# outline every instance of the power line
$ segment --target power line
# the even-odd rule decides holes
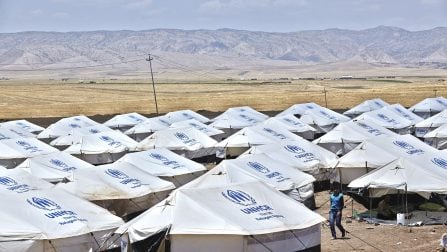
[[[78,69],[93,68],[105,66],[111,66],[116,65],[129,63],[141,61],[145,60],[140,58],[141,59],[123,61],[111,63],[101,64],[86,66],[77,66],[69,67],[51,68],[47,68],[27,69],[0,69],[0,71],[5,72],[26,72],[45,71],[65,70]]]

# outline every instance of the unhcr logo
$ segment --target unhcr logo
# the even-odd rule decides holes
[[[26,150],[31,152],[31,153],[43,151],[41,150],[36,146],[34,146],[27,142],[22,140],[20,140],[16,142],[18,145],[22,147]]]
[[[5,136],[5,135],[0,133],[0,140],[10,139],[10,137]]]
[[[60,168],[61,168],[62,171],[66,171],[66,172],[74,170],[76,170],[76,167],[70,166],[68,165],[64,162],[58,159],[51,159],[50,162],[52,164]]]
[[[298,146],[292,145],[288,145],[284,146],[284,148],[285,149],[290,152],[297,154],[301,154],[305,152],[306,151],[302,148]]]
[[[435,158],[431,159],[432,162],[433,163],[438,166],[444,169],[447,169],[447,160],[446,160],[442,158]]]
[[[268,168],[261,164],[257,162],[248,162],[247,165],[257,171],[261,173],[266,174],[270,172],[270,170]]]
[[[175,135],[179,140],[184,141],[188,141],[189,139],[189,138],[185,133],[181,132],[176,132]]]
[[[72,123],[68,125],[70,128],[81,128],[81,126],[77,124]]]
[[[136,117],[138,116],[132,115],[128,115],[128,117],[139,123],[143,121],[143,119]]]
[[[416,154],[423,154],[424,152],[423,150],[415,148],[414,146],[406,142],[402,141],[394,141],[393,144],[405,150],[406,153],[411,155]]]
[[[101,133],[100,132],[100,130],[96,129],[89,129],[89,132],[93,134]]]
[[[222,192],[222,195],[227,199],[234,203],[245,206],[250,206],[256,204],[256,202],[254,198],[253,198],[248,194],[242,191],[238,190],[237,191],[231,190],[227,190],[226,192]]]
[[[13,179],[9,177],[0,177],[0,184],[5,186],[9,186],[8,187],[17,185],[17,182]]]
[[[48,211],[52,211],[56,210],[61,209],[61,207],[53,201],[49,199],[45,198],[33,197],[31,199],[27,199],[27,202],[31,205],[37,208]]]
[[[141,182],[139,179],[131,178],[125,173],[121,171],[114,169],[108,169],[104,172],[108,175],[117,179],[121,180],[120,183],[125,185],[130,184],[131,189],[132,188],[136,188],[141,186]]]
[[[100,140],[101,140],[108,143],[108,145],[113,146],[114,146],[118,147],[122,145],[119,141],[116,141],[110,137],[106,136],[102,135],[104,136],[100,136]]]
[[[187,118],[190,119],[194,119],[194,117],[189,114],[185,112],[183,112],[182,115]]]

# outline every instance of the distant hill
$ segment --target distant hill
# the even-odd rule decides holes
[[[215,72],[231,70],[240,75],[239,70],[283,69],[296,66],[315,66],[341,63],[351,65],[359,64],[381,66],[421,66],[437,69],[447,69],[447,28],[443,27],[414,32],[394,27],[379,26],[375,28],[358,31],[335,29],[281,33],[225,29],[213,30],[188,30],[158,29],[143,31],[102,31],[80,32],[28,32],[0,34],[0,76],[7,74],[11,76],[36,73],[53,75],[57,72],[77,74],[88,74],[93,72],[97,75],[119,75],[147,73],[147,63],[144,59],[147,52],[154,53],[157,71],[193,71],[207,70]],[[92,68],[87,66],[97,66]],[[33,69],[37,71],[27,71]]]

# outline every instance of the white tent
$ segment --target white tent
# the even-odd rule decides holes
[[[145,150],[159,148],[166,148],[191,159],[207,156],[215,154],[216,151],[214,147],[218,142],[204,133],[192,127],[188,127],[186,128],[177,128],[158,131],[154,133],[145,139],[138,143],[138,150]]]
[[[117,165],[122,162],[131,164],[146,172],[172,182],[178,187],[194,179],[203,174],[206,170],[205,166],[181,156],[169,150],[162,148],[155,149],[127,154],[116,162]]]
[[[193,111],[189,110],[179,110],[181,111],[176,111],[167,113],[165,116],[168,120],[172,123],[193,119],[202,123],[207,123],[211,120],[210,119]]]
[[[313,139],[316,131],[314,128],[308,125],[293,115],[289,114],[287,115],[272,117],[262,122],[262,124],[271,125],[275,128],[276,127],[282,127],[293,133],[294,133],[306,139]]]
[[[269,185],[286,194],[290,197],[310,207],[315,207],[315,202],[313,196],[313,183],[316,179],[311,175],[307,174],[285,163],[279,162],[264,154],[256,154],[252,155],[247,155],[231,160],[224,160],[209,172],[199,178],[188,184],[188,188],[193,188],[199,183],[209,183],[210,186],[232,182],[242,182],[247,181],[247,176],[259,180],[264,182]],[[223,174],[220,178],[226,182],[220,182],[215,181],[218,174]]]
[[[75,128],[66,134],[58,137],[50,142],[50,145],[55,146],[56,146],[60,149],[64,149],[68,147],[69,146],[80,143],[83,136],[88,135],[100,133],[102,132],[113,131],[112,129],[102,124],[98,124],[96,125],[79,128]]]
[[[356,188],[363,188],[365,187],[374,188],[372,196],[380,196],[388,193],[389,190],[396,189],[404,191],[420,193],[422,195],[426,195],[431,192],[443,193],[447,193],[447,170],[436,169],[431,166],[427,166],[404,158],[400,158],[392,162],[361,177],[353,181],[349,185],[349,187]]]
[[[50,182],[57,182],[61,181],[65,179],[72,180],[73,178],[73,172],[76,170],[94,168],[94,166],[88,163],[69,154],[62,152],[55,152],[47,154],[31,157],[27,159],[22,163],[17,166],[16,169],[24,170],[36,177],[43,179]]]
[[[187,120],[176,122],[170,125],[170,128],[181,128],[192,127],[196,129],[217,140],[220,138],[214,138],[220,135],[222,136],[224,133],[224,131],[218,129],[200,122],[194,119],[189,119],[191,120]]]
[[[417,115],[411,111],[407,109],[400,104],[391,104],[393,105],[386,106],[386,108],[396,113],[402,117],[412,122],[413,124],[414,125],[424,120],[425,119]]]
[[[380,147],[366,140],[349,152],[339,159],[335,167],[339,176],[336,180],[343,184],[348,184],[355,179],[362,176],[367,173],[374,169],[375,169],[383,166],[398,158],[394,155],[390,154],[387,150]]]
[[[50,146],[40,141],[35,138],[18,138],[16,139],[6,139],[0,141],[0,165],[9,168],[13,168],[28,158],[40,155],[48,154],[54,152],[59,152],[56,148]]]
[[[423,118],[428,118],[446,109],[447,109],[447,99],[443,97],[438,97],[434,98],[427,98],[409,108],[409,110]]]
[[[272,127],[272,125],[264,125],[259,125],[254,126],[250,127],[247,127],[237,132],[226,139],[218,143],[216,146],[219,150],[217,156],[221,157],[230,156],[238,156],[244,152],[249,148],[253,146],[278,143],[286,140],[290,141],[302,139],[300,136],[294,134],[287,130],[277,126]]]
[[[388,109],[388,107],[383,107],[383,108],[376,110],[364,113],[354,119],[358,121],[362,120],[369,121],[395,132],[399,134],[407,134],[411,133],[412,127],[414,125],[413,121],[410,121],[394,110]]]
[[[117,115],[105,122],[103,124],[111,128],[115,128],[120,130],[124,132],[125,131],[138,124],[141,123],[147,119],[149,119],[137,113],[133,112],[134,113],[130,113]]]
[[[277,116],[290,115],[288,114],[301,116],[308,110],[310,110],[322,108],[321,106],[315,103],[312,102],[310,103],[297,104],[293,105],[277,115]]]
[[[331,130],[339,124],[350,120],[350,118],[329,109],[319,106],[313,106],[313,109],[309,109],[304,112],[300,117],[301,121],[302,121],[316,129],[318,133],[325,133]]]
[[[351,118],[354,118],[366,112],[376,110],[389,105],[389,104],[379,98],[368,100],[367,100],[344,112],[343,114]]]
[[[390,136],[395,135],[395,133],[383,127],[371,122],[367,121],[359,121],[353,120],[348,122],[342,123],[340,124],[332,130],[321,137],[313,141],[313,143],[317,144],[334,153],[338,155],[343,155],[353,149],[359,144],[364,141],[372,138],[384,136]]]
[[[268,116],[253,109],[247,106],[237,107],[228,109],[223,113],[216,117],[211,120],[212,121],[211,126],[222,130],[225,132],[225,137],[232,135],[236,131],[243,128],[255,125],[266,120]]]
[[[415,125],[415,135],[418,137],[422,137],[428,133],[441,126],[447,124],[447,109],[441,112],[426,119],[420,122]]]
[[[52,124],[36,136],[40,139],[52,139],[61,136],[67,135],[74,129],[78,129],[96,125],[100,124],[83,115],[78,115],[80,116],[76,116],[64,118]]]
[[[30,122],[26,120],[12,120],[14,121],[9,121],[1,123],[0,122],[0,127],[5,128],[18,128],[22,130],[27,131],[31,133],[37,133],[45,129],[45,128]]]
[[[156,116],[158,117],[149,118],[127,130],[123,133],[130,136],[136,140],[136,141],[140,141],[152,134],[154,132],[161,130],[167,129],[172,124],[166,116]]]
[[[0,184],[0,193],[3,202],[0,212],[2,223],[0,227],[0,251],[26,252],[83,251],[104,250],[113,242],[108,242],[108,238],[112,235],[114,230],[124,223],[121,219],[111,214],[106,210],[94,204],[63,191],[51,189],[44,189],[24,191],[17,191],[3,190]],[[29,186],[16,180],[22,187]]]
[[[50,189],[54,187],[54,185],[50,183],[36,177],[25,171],[21,169],[0,169],[0,195],[2,195],[6,192],[17,193],[19,194],[31,191]]]
[[[286,141],[279,143],[251,147],[244,155],[257,154],[262,153],[270,157],[278,162],[288,164],[288,165],[300,170],[311,174],[319,181],[328,179],[337,160],[337,156],[331,152],[319,146],[302,139],[300,140],[290,141]]]
[[[371,142],[387,151],[388,153],[397,157],[401,157],[410,160],[424,164],[424,162],[428,162],[428,160],[439,153],[440,151],[428,145],[417,138],[411,135],[396,135],[398,134],[389,137],[375,138],[370,139]]]
[[[95,134],[87,135],[83,136],[80,143],[71,146],[64,150],[64,152],[74,155],[92,164],[101,164],[110,163],[115,161],[121,157],[126,153],[131,151],[135,151],[138,143],[129,137],[122,133],[118,131],[108,131]]]
[[[141,241],[159,231],[169,227],[170,245],[170,251],[194,252],[199,251],[212,251],[216,252],[231,251],[262,251],[267,249],[271,251],[289,251],[316,250],[320,249],[320,226],[324,219],[304,206],[262,182],[253,182],[241,184],[230,184],[223,186],[199,188],[187,188],[175,190],[173,194],[168,198],[119,228],[116,233],[128,233],[131,242]]]
[[[115,164],[111,164],[98,166],[93,169],[81,169],[73,172],[74,179],[72,182],[56,184],[58,189],[63,189],[75,195],[90,201],[94,201],[97,204],[111,211],[116,215],[121,216],[125,216],[132,213],[146,210],[157,203],[166,198],[170,191],[175,188],[173,183],[163,180],[155,176],[128,163]]]
[[[435,148],[442,150],[447,148],[447,124],[445,124],[429,132],[423,136],[425,143],[429,144]]]
[[[14,127],[6,127],[4,128],[0,126],[0,140],[10,139],[23,138],[34,138],[37,136],[32,133],[24,130],[20,128]]]

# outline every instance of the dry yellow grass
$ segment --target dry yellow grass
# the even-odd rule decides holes
[[[447,81],[441,81],[437,78],[405,78],[407,79],[379,80],[299,80],[288,83],[238,82],[197,83],[192,82],[178,83],[156,83],[159,108],[161,113],[182,109],[220,111],[234,106],[247,105],[261,111],[281,111],[294,104],[306,102],[315,102],[321,105],[325,105],[323,89],[327,89],[327,99],[328,107],[332,109],[344,109],[349,108],[367,99],[380,98],[390,103],[399,103],[405,106],[410,106],[425,98],[434,96],[436,90],[437,95],[447,95]],[[67,116],[79,114],[89,115],[122,113],[134,111],[147,114],[155,112],[152,87],[147,80],[132,80],[127,82],[82,84],[53,81],[0,81],[0,119]]]

